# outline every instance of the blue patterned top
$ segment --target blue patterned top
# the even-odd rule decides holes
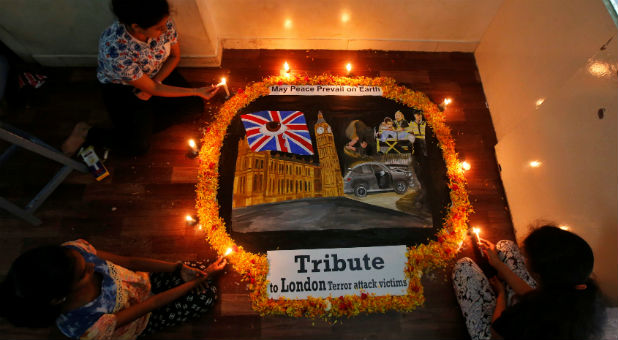
[[[105,314],[112,313],[116,305],[117,293],[117,286],[114,280],[110,274],[110,270],[107,262],[77,245],[70,244],[65,246],[76,250],[84,257],[85,261],[95,265],[94,271],[102,275],[103,277],[101,288],[101,293],[96,299],[77,309],[60,315],[56,321],[57,326],[62,333],[70,338],[77,339],[85,333],[87,329],[97,322],[98,319]]]
[[[177,44],[177,33],[174,24],[170,17],[167,22],[167,31],[155,39],[149,39],[145,42],[139,40],[130,35],[123,24],[116,21],[102,33],[99,42],[97,77],[100,83],[126,84],[142,77],[144,74],[151,78],[158,73],[164,63],[170,55],[171,45]]]

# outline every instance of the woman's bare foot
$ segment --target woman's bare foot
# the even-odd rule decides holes
[[[69,136],[63,143],[61,147],[62,152],[66,155],[70,156],[74,155],[77,151],[84,143],[88,134],[88,132],[91,126],[84,122],[78,122],[73,129],[72,133]]]

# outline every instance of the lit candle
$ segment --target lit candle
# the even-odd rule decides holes
[[[477,227],[473,227],[472,232],[476,235],[475,240],[473,240],[473,248],[476,259],[476,262],[487,278],[491,278],[497,274],[497,271],[489,264],[488,259],[481,248],[480,241],[480,233],[481,229]]]
[[[351,73],[352,68],[352,64],[351,63],[347,63],[346,67],[347,73],[347,75],[350,75]]]
[[[569,231],[570,229],[571,228],[567,225],[563,225],[559,226],[560,229],[565,231]]]
[[[217,86],[223,86],[224,89],[226,93],[226,98],[230,97],[230,93],[226,82],[226,78],[222,76],[221,81]]]
[[[478,256],[482,257],[480,258],[484,257],[484,253],[481,248],[480,241],[480,233],[481,229],[477,227],[473,227],[472,230],[472,231],[475,235],[475,239],[473,241],[473,247]]]
[[[287,61],[283,63],[285,64],[284,65],[283,68],[280,72],[281,77],[282,76],[285,76],[286,78],[291,76],[291,70],[289,65]]]
[[[473,230],[473,232],[476,236],[477,242],[480,243],[480,235],[479,237],[480,232],[480,228],[476,227],[473,227],[472,232]]]
[[[188,140],[189,150],[187,156],[194,159],[199,153],[199,151],[196,143],[194,139],[190,139]]]
[[[471,168],[471,166],[469,162],[465,161],[464,160],[461,164],[463,170],[466,171],[470,170]]]
[[[444,111],[445,111],[447,107],[452,101],[452,99],[450,98],[445,98],[438,106]]]
[[[188,214],[188,215],[185,216],[185,219],[187,226],[193,226],[197,224],[197,220],[192,216]]]
[[[231,248],[227,248],[226,253],[225,251],[224,257],[226,257],[232,253],[233,249],[230,247]]]

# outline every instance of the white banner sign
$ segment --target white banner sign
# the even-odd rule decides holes
[[[336,297],[346,295],[361,295],[361,293],[374,293],[378,295],[403,295],[407,294],[408,280],[405,276],[404,270],[407,261],[406,254],[406,246],[395,246],[297,250],[268,251],[269,271],[267,278],[269,282],[267,289],[269,298],[275,299],[282,297],[293,299],[304,299],[309,296],[316,297]]]
[[[274,85],[270,87],[270,95],[295,95],[318,96],[382,96],[382,88],[378,86],[362,86],[316,85]]]

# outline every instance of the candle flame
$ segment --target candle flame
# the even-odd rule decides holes
[[[226,79],[227,78],[223,77],[222,76],[221,81],[218,85],[225,85],[226,83]]]
[[[185,219],[186,219],[187,222],[193,222],[195,221],[193,217],[190,215],[186,215]]]
[[[346,68],[347,72],[350,73],[352,69],[352,65],[351,63],[347,63]]]
[[[479,236],[481,229],[477,227],[473,227],[472,229],[473,233],[475,233],[477,240],[477,242],[480,242],[480,234]]]
[[[290,67],[287,61],[284,64],[284,71],[287,72],[285,73],[290,72]]]
[[[471,168],[471,166],[469,162],[465,161],[463,161],[461,165],[463,170],[466,171],[470,170]]]
[[[189,146],[194,149],[198,146],[197,145],[195,141],[196,140],[190,139],[188,141]]]
[[[565,231],[569,231],[570,229],[571,228],[567,225],[563,225],[559,226],[560,229]]]
[[[448,106],[452,101],[452,99],[450,98],[445,98],[443,102],[444,106]]]
[[[227,248],[226,252],[225,252],[224,256],[227,256],[232,253],[233,249],[232,251],[232,248]]]

